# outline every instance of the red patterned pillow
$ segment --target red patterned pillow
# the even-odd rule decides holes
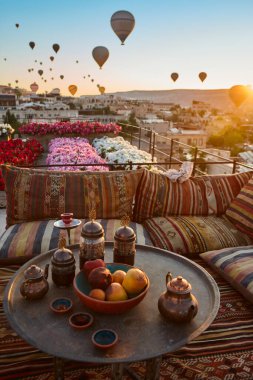
[[[241,190],[236,198],[232,201],[230,205],[226,211],[226,215],[228,218],[238,229],[252,237],[253,237],[253,179],[251,179]]]

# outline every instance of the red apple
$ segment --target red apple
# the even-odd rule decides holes
[[[110,285],[112,282],[112,277],[111,273],[108,268],[103,267],[100,267],[93,269],[90,273],[88,277],[88,281],[92,288],[95,289],[100,289],[105,290],[109,284]]]
[[[87,279],[89,275],[92,270],[99,267],[106,267],[106,266],[105,262],[101,259],[96,259],[94,260],[86,261],[83,266],[83,270],[85,274],[87,277]]]

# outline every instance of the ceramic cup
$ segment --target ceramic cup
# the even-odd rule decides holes
[[[73,218],[73,213],[62,213],[61,216],[62,221],[66,224],[70,224],[72,222]]]

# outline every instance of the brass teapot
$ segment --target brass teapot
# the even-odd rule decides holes
[[[66,239],[61,235],[58,245],[58,249],[53,253],[51,260],[51,265],[52,279],[54,283],[58,286],[63,287],[72,285],[75,274],[75,259],[72,251],[66,248]]]
[[[188,322],[194,318],[197,313],[198,309],[198,302],[194,295],[191,292],[192,288],[189,282],[181,276],[177,276],[176,278],[172,278],[172,274],[169,272],[166,276],[166,281],[167,291],[161,294],[158,301],[158,308],[160,312],[166,319],[171,320],[175,322]]]
[[[32,265],[26,269],[24,273],[25,281],[21,284],[20,288],[20,292],[22,296],[28,299],[32,300],[41,298],[48,292],[49,286],[47,279],[48,275],[48,270],[49,264],[47,264],[44,271],[36,265]]]

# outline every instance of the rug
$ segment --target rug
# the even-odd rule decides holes
[[[210,269],[201,261],[197,261],[214,277],[219,287],[221,295],[221,303],[217,316],[208,329],[197,338],[176,353],[164,356],[161,363],[160,380],[238,380],[243,379],[249,380],[253,379],[253,305],[246,300],[217,274]],[[21,339],[10,327],[4,314],[2,303],[4,288],[17,269],[13,266],[8,268],[0,268],[0,380],[54,380],[53,363],[53,358],[46,354],[34,348]],[[70,361],[65,363],[65,380],[111,380],[111,366],[98,366],[82,364],[77,362]],[[145,375],[145,362],[137,362],[129,365],[130,370],[134,370],[142,380]],[[131,380],[131,376],[126,372],[122,379]]]

